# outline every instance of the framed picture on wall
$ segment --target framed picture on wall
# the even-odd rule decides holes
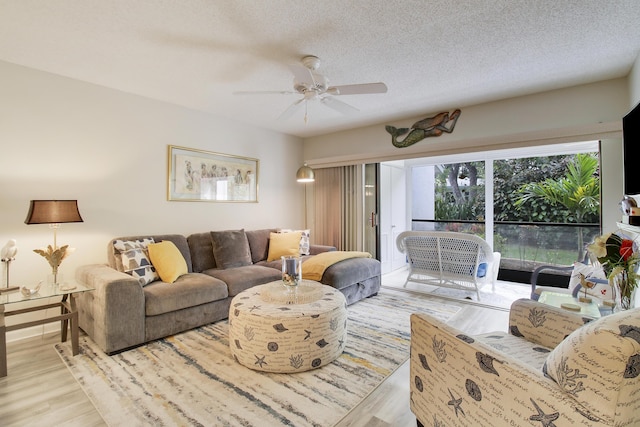
[[[259,163],[258,159],[211,152],[169,145],[168,150],[168,200],[173,201],[241,202],[258,202],[258,181]]]

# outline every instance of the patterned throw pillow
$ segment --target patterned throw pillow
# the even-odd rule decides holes
[[[155,242],[153,238],[146,238],[138,240],[132,241],[115,240],[113,244],[115,255],[121,259],[124,272],[131,275],[139,280],[140,284],[144,286],[154,281],[159,280],[158,274],[149,259],[148,250],[148,245]]]
[[[636,393],[640,378],[640,310],[634,309],[609,315],[587,324],[572,333],[550,353],[543,368],[543,372],[552,379],[571,397],[592,415],[602,419],[604,424],[613,424],[616,408],[636,408],[638,398]]]
[[[595,279],[595,285],[591,289],[587,289],[587,294],[601,300],[611,300],[613,297],[611,286],[609,285],[604,272],[601,266],[588,265],[580,262],[575,262],[573,270],[570,279],[568,288],[572,292],[581,282],[581,274],[586,279]],[[584,292],[584,288],[579,291],[582,296]]]

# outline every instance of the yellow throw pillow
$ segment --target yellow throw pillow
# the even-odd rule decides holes
[[[267,261],[272,261],[278,259],[282,256],[294,256],[300,254],[300,246],[301,232],[277,233],[270,232],[270,236],[268,256]]]
[[[179,250],[173,242],[167,240],[157,243],[148,244],[149,257],[152,264],[155,268],[162,281],[169,283],[175,282],[180,276],[188,273],[188,268],[185,259]]]

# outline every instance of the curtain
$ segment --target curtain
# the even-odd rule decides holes
[[[361,222],[362,202],[362,165],[345,166],[319,169],[315,170],[314,195],[314,218],[315,228],[314,233],[316,237],[314,240],[322,244],[335,246],[339,250],[362,250],[362,231],[360,226]]]

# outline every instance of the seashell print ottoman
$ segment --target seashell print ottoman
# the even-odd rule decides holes
[[[229,341],[231,352],[238,363],[255,370],[279,373],[291,373],[305,371],[323,366],[338,358],[345,348],[347,332],[347,306],[345,297],[338,289],[312,281],[303,280],[296,291],[295,299],[287,290],[280,280],[248,289],[233,297],[229,312]]]

